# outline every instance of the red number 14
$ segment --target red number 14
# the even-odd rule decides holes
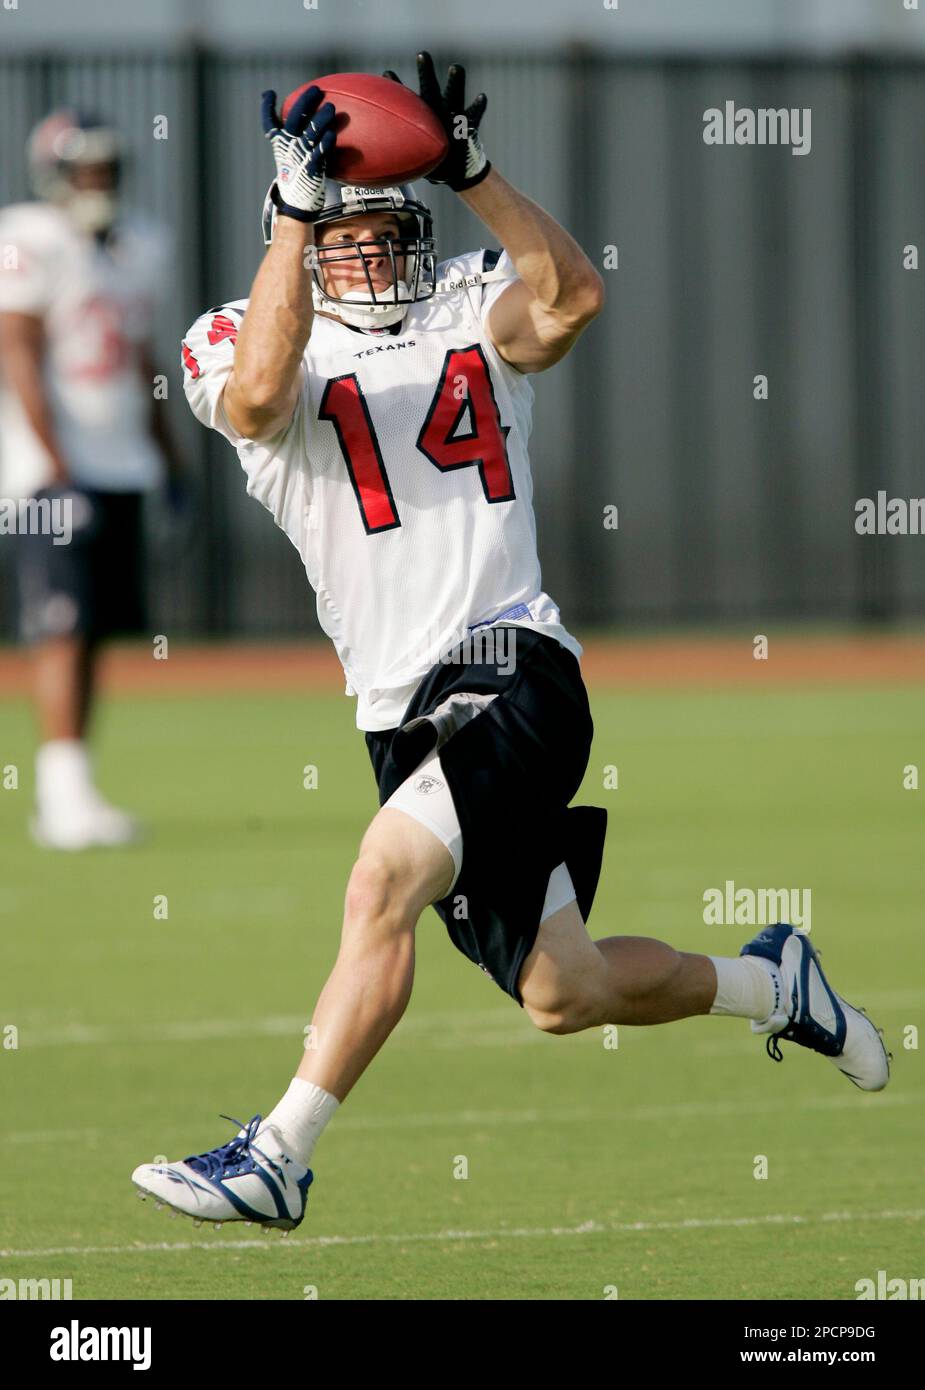
[[[480,345],[447,352],[438,385],[415,445],[438,470],[447,471],[476,466],[487,503],[511,501],[515,496],[505,440],[511,426],[502,426],[487,361]],[[322,399],[318,417],[333,423],[367,534],[375,534],[401,525],[379,444],[364,395],[355,373],[329,380]],[[468,407],[471,427],[468,433],[456,433]],[[459,384],[464,382],[466,390],[460,393]]]

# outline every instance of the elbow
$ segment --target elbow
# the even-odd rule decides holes
[[[554,311],[568,333],[585,328],[601,312],[605,301],[605,288],[603,279],[593,267],[589,266],[588,271],[578,283],[572,287],[562,307]]]
[[[600,314],[605,304],[606,294],[604,281],[601,275],[591,267],[589,274],[575,298],[579,323],[587,324]]]
[[[226,417],[234,430],[245,438],[255,440],[269,437],[278,432],[291,418],[294,407],[292,388],[281,394],[278,384],[258,380],[244,383],[232,378],[227,384],[222,397],[222,407]]]
[[[279,414],[284,407],[290,393],[288,388],[281,390],[278,382],[266,378],[242,379],[235,376],[225,391],[226,399],[233,396],[235,406],[239,411],[269,418]]]

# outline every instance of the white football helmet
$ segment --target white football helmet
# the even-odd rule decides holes
[[[375,292],[366,259],[370,245],[338,248],[337,260],[356,260],[363,266],[368,291],[350,290],[342,297],[330,294],[324,283],[316,247],[312,259],[314,309],[333,313],[352,325],[363,328],[381,328],[396,323],[405,316],[411,304],[432,297],[436,290],[436,258],[432,213],[418,197],[412,184],[379,188],[344,184],[326,177],[324,209],[313,220],[315,226],[320,227],[367,212],[395,212],[403,235],[396,241],[388,241],[393,283]],[[264,204],[262,225],[265,245],[271,244],[278,211],[273,198],[275,182],[268,191]],[[405,279],[397,278],[396,247],[398,256],[405,254]]]
[[[36,197],[60,205],[85,233],[95,234],[107,232],[115,220],[118,210],[117,186],[124,156],[123,141],[118,132],[98,118],[69,109],[59,109],[45,117],[34,129],[29,138],[27,150],[31,184]],[[81,165],[108,164],[112,169],[111,188],[81,188],[74,185],[74,173]]]

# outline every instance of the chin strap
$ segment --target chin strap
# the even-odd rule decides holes
[[[494,269],[489,271],[482,271],[459,277],[440,280],[435,285],[434,294],[448,293],[489,283],[512,280],[518,277],[505,270]],[[315,268],[319,265],[316,246],[305,247],[306,254],[304,262],[307,268]],[[409,305],[415,301],[408,301]]]
[[[511,282],[518,277],[505,270],[494,269],[441,280],[436,283],[433,297],[485,284],[505,281]],[[344,309],[354,308],[361,316],[366,308],[367,314],[370,307],[357,302],[344,301]],[[352,325],[366,329],[379,326],[377,320],[381,322],[381,315],[372,315],[373,322]],[[309,255],[306,264],[315,267],[314,255]],[[399,301],[405,305],[407,311],[415,301]],[[383,309],[392,309],[398,306],[383,303]],[[334,307],[328,307],[323,312],[336,313]],[[344,316],[345,321],[350,322],[350,315],[348,311]],[[315,247],[305,249],[314,253]],[[331,301],[323,300],[327,307]],[[315,304],[316,312],[320,305]]]

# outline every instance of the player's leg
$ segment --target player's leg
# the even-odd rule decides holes
[[[341,943],[338,958],[314,1009],[310,1040],[288,1090],[266,1120],[283,1135],[291,1151],[307,1164],[321,1131],[398,1022],[410,997],[413,975],[415,926],[423,908],[449,894],[462,866],[462,836],[453,800],[437,755],[429,754],[381,808],[365,834],[347,888]]]
[[[591,941],[574,899],[541,922],[536,942],[521,971],[519,986],[526,1009],[537,1026],[552,1033],[567,1033],[605,1024],[655,1024],[703,1014],[734,1016],[751,1019],[753,1031],[768,1034],[768,1054],[780,1061],[779,1037],[826,1055],[860,1089],[881,1090],[889,1080],[888,1057],[879,1031],[867,1017],[833,990],[806,935],[783,923],[768,927],[732,958],[682,952],[650,938],[614,937]]]
[[[450,852],[431,830],[401,811],[386,805],[377,813],[364,836],[346,890],[343,926],[338,957],[313,1011],[311,1046],[306,1049],[296,1076],[327,1090],[342,1102],[404,1013],[411,992],[414,963],[414,928],[424,908],[447,893],[456,872]]]
[[[388,805],[380,809],[365,834],[347,887],[341,943],[337,960],[314,1009],[310,1044],[286,1093],[264,1120],[257,1114],[229,1144],[178,1163],[140,1166],[132,1175],[138,1189],[201,1221],[244,1220],[288,1230],[301,1223],[312,1173],[307,1165],[321,1131],[401,1018],[410,996],[413,978],[415,925],[424,908],[447,893],[460,868],[441,837],[406,813]]]
[[[536,1025],[546,1031],[564,1034],[607,1023],[654,1024],[709,1012],[717,995],[717,973],[709,957],[678,951],[659,940],[637,937],[613,937],[593,942],[587,931],[574,898],[542,921],[537,939],[522,968],[518,983],[525,1009]],[[769,981],[764,992],[768,997],[767,1014],[774,999]],[[757,966],[761,977],[768,975]]]
[[[77,850],[94,845],[116,845],[133,838],[138,828],[131,818],[107,804],[95,786],[86,736],[92,702],[98,637],[106,630],[106,593],[118,592],[124,600],[132,586],[106,568],[115,525],[106,526],[106,499],[71,487],[61,494],[71,505],[72,533],[70,545],[58,547],[52,534],[25,535],[19,538],[19,576],[22,636],[32,644],[34,657],[34,694],[40,742],[36,757],[36,814],[32,824],[32,835],[46,848]]]
[[[80,740],[85,735],[89,710],[92,669],[91,653],[86,639],[79,635],[63,635],[48,638],[36,644],[33,655],[34,688],[37,722],[42,744],[59,740]]]
[[[57,549],[51,536],[21,537],[20,567],[21,625],[24,636],[32,642],[33,695],[39,743],[36,755],[36,814],[32,833],[48,847],[81,848],[87,841],[84,807],[93,787],[90,763],[85,739],[92,692],[93,654],[87,628],[89,619],[87,543]]]

